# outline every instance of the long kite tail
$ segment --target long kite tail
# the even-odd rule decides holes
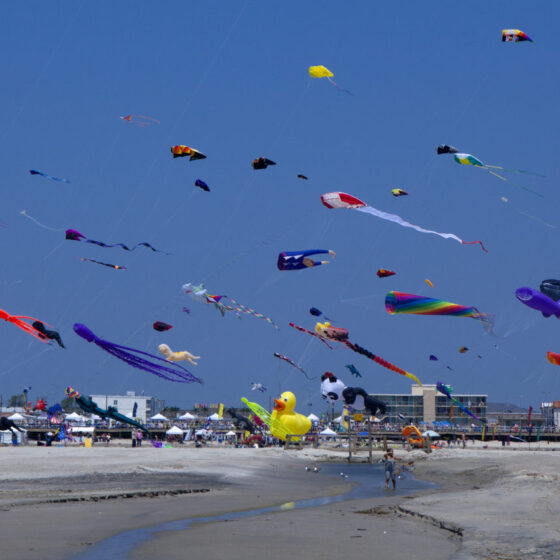
[[[331,349],[333,349],[333,347],[322,337],[316,333],[290,322],[289,326],[301,332],[303,332],[311,335],[318,338],[320,340],[327,346]]]
[[[340,88],[336,82],[329,77],[326,78],[338,89],[350,95],[352,95],[354,94],[350,91],[346,89]]]
[[[450,397],[452,401],[453,402],[466,413],[473,418],[482,423],[486,423],[485,422],[474,414],[466,407],[456,399],[454,397]]]
[[[412,379],[418,383],[418,385],[422,386],[422,384],[418,378],[413,374],[404,370],[382,358],[372,353],[366,349],[354,343],[348,341],[344,344],[354,351],[367,357],[382,366],[390,370]]]
[[[97,245],[106,248],[120,247],[127,251],[133,251],[137,248],[141,246],[148,248],[155,252],[157,252],[168,255],[170,254],[155,248],[150,244],[145,242],[138,243],[132,247],[129,247],[123,243],[107,244],[103,242],[98,241],[89,239],[86,239],[85,242]]]
[[[538,173],[526,170],[512,169],[499,166],[485,164],[484,167],[495,169],[497,169],[508,172],[512,172],[516,173],[525,174],[531,175],[543,178],[545,178],[545,175]]]
[[[484,168],[490,173],[498,178],[515,186],[521,189],[531,193],[544,199],[544,195],[527,187],[524,186],[511,181],[504,177],[494,172],[490,169],[487,168],[490,166],[485,166]]]

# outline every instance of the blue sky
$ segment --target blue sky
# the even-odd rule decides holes
[[[499,2],[445,3],[353,3],[343,11],[340,2],[306,3],[212,2],[199,5],[80,1],[49,4],[34,2],[7,5],[0,42],[2,70],[2,222],[1,308],[12,314],[32,315],[58,327],[68,349],[45,346],[11,325],[0,325],[0,388],[5,398],[26,386],[56,402],[69,384],[84,393],[146,392],[183,408],[200,401],[239,404],[241,396],[255,397],[249,383],[256,380],[268,387],[263,404],[280,389],[295,391],[301,410],[309,402],[322,411],[319,384],[271,356],[276,351],[291,357],[312,376],[328,370],[372,392],[410,392],[409,381],[340,346],[330,351],[321,343],[288,327],[290,320],[312,329],[311,305],[350,330],[350,339],[418,376],[424,383],[447,382],[458,392],[488,393],[491,399],[526,405],[560,397],[560,371],[546,361],[546,350],[560,351],[559,325],[518,303],[513,294],[520,285],[537,288],[542,279],[558,277],[558,135],[557,20],[560,10],[554,3]],[[76,336],[71,328],[78,321],[108,340],[156,353],[161,342],[202,356],[194,372],[204,380],[204,386],[172,384],[129,367]],[[417,293],[477,308],[496,315],[495,339],[471,319],[387,315],[383,299],[389,289]],[[483,240],[489,252],[416,232],[357,212],[325,209],[320,202],[322,192],[346,191],[379,208],[427,228],[454,233],[466,240]],[[225,294],[271,317],[281,328],[277,331],[262,320],[219,313],[182,295],[181,284],[203,282],[211,293]],[[543,200],[479,169],[458,166],[449,156],[436,156],[435,146],[449,143],[491,164],[538,171],[547,178],[509,174],[510,179],[543,193]],[[297,272],[279,272],[275,263],[280,250],[331,248],[338,254],[332,265]],[[146,241],[172,254],[166,257],[140,248],[133,253],[64,241],[66,227],[106,243]],[[203,161],[172,160],[169,147],[175,143],[191,145],[209,156]],[[534,38],[535,44],[502,44],[501,28],[520,28]],[[309,79],[307,67],[320,64],[331,69],[344,94],[325,80]],[[142,129],[118,119],[131,112],[152,116],[162,124]],[[277,161],[278,166],[254,172],[249,163],[260,155]],[[78,260],[80,256],[123,265],[127,271],[116,271]],[[66,185],[28,174],[32,168],[72,181]],[[157,333],[150,327],[156,319],[175,325],[171,332]],[[380,280],[374,274],[380,266],[397,271],[396,277]],[[356,382],[343,367],[353,362],[364,377]],[[42,223],[60,231],[45,230],[20,215],[23,209]],[[213,189],[207,194],[192,186],[199,177]],[[409,192],[409,197],[393,198],[389,191],[397,186]]]

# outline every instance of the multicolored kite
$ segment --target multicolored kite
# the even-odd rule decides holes
[[[390,270],[384,269],[379,269],[376,274],[379,278],[383,278],[388,277],[395,275],[396,275],[396,272]]]
[[[277,266],[279,270],[300,270],[314,267],[330,263],[330,261],[314,261],[308,257],[311,255],[322,254],[330,254],[334,259],[335,255],[335,251],[329,250],[311,249],[313,250],[291,251],[284,251],[278,255]]]
[[[466,407],[456,399],[452,395],[453,389],[450,385],[446,385],[438,381],[436,386],[438,391],[444,395],[449,399],[461,409],[470,416],[476,420],[482,423],[486,423],[486,421],[481,419],[475,415]]]
[[[276,352],[275,351],[274,356],[288,363],[297,369],[304,374],[307,379],[311,380],[317,378],[315,377],[310,378],[304,370],[294,362],[290,359],[282,354]]]
[[[185,145],[176,145],[171,147],[171,151],[173,155],[173,158],[181,157],[185,157],[189,156],[190,161],[201,159],[205,159],[207,156],[195,149]]]
[[[533,41],[527,34],[522,31],[518,29],[503,29],[502,32],[502,42],[522,42],[526,41],[533,42]]]

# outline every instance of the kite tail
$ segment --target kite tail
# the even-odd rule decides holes
[[[32,317],[22,316],[13,316],[7,315],[7,317],[2,317],[8,322],[13,324],[34,337],[43,342],[49,344],[50,341],[39,331],[32,326],[25,322],[23,319],[28,319],[36,322],[39,320]]]
[[[348,90],[340,88],[334,80],[333,80],[329,77],[326,78],[335,86],[335,87],[341,91],[345,92],[348,94],[353,95],[353,93]]]
[[[170,254],[160,250],[158,250],[148,243],[144,242],[138,243],[134,246],[130,248],[126,245],[122,243],[111,244],[107,244],[99,241],[88,239],[84,241],[87,243],[95,244],[101,247],[106,248],[120,247],[127,251],[133,251],[137,248],[141,246],[146,247],[150,249],[154,252],[157,252],[168,255]]]
[[[320,340],[328,347],[332,350],[333,348],[325,339],[316,333],[290,322],[289,325],[290,326],[301,332],[304,332],[318,338]]]
[[[501,166],[497,166],[491,165],[486,164],[485,167],[495,169],[497,169],[508,172],[513,172],[522,174],[526,174],[536,176],[543,178],[545,178],[545,176],[539,173],[533,172],[526,170],[522,170],[505,168]]]
[[[544,198],[544,195],[527,187],[518,184],[508,180],[508,179],[492,171],[486,166],[485,169],[490,173],[498,178],[515,186],[521,189],[536,195],[540,197],[540,198]]]
[[[469,410],[468,408],[463,405],[453,397],[451,397],[452,402],[454,403],[467,414],[478,421],[482,423],[486,423],[478,417]]]
[[[350,349],[367,357],[382,366],[390,370],[412,379],[418,383],[418,385],[422,386],[422,384],[418,378],[415,375],[400,368],[378,356],[377,356],[366,349],[354,343],[348,342],[345,343]]]
[[[488,252],[481,240],[477,241],[469,241],[471,242],[463,241],[462,239],[461,244],[465,245],[474,244],[479,244],[484,252],[488,253]]]

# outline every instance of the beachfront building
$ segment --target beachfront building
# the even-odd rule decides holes
[[[385,402],[388,408],[387,421],[393,424],[413,423],[418,424],[422,423],[433,424],[439,422],[448,422],[454,425],[469,425],[474,421],[457,406],[453,404],[447,397],[438,392],[435,385],[425,385],[421,386],[413,384],[410,394],[373,394],[372,396]],[[454,398],[481,419],[486,420],[487,395],[465,394],[454,394]]]
[[[119,413],[132,418],[139,419],[142,423],[146,423],[148,418],[161,412],[164,407],[164,401],[150,396],[138,395],[133,391],[127,391],[126,395],[91,395],[92,400],[101,408],[106,409],[109,407],[115,407]],[[132,415],[136,404],[136,414]]]
[[[560,428],[560,401],[553,401],[551,402],[545,402],[541,403],[540,407],[543,419],[544,425],[547,426],[554,426],[554,428]]]

